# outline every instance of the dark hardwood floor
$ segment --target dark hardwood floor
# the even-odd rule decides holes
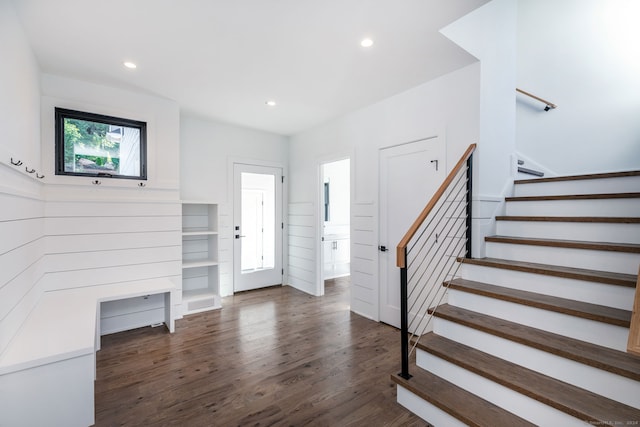
[[[394,328],[368,320],[349,311],[349,278],[327,281],[325,297],[312,297],[290,287],[277,287],[243,293],[224,299],[222,310],[187,316],[176,323],[176,333],[170,334],[162,328],[143,328],[102,337],[102,350],[97,353],[96,426],[128,425],[239,426],[422,426],[429,425],[396,403],[396,390],[388,375],[399,369],[399,332]]]

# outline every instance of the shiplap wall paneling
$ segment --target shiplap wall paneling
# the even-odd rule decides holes
[[[315,246],[316,224],[315,225],[316,218],[314,210],[314,205],[311,203],[291,203],[288,207],[288,245],[289,249],[288,264],[288,277],[289,285],[308,293],[317,294],[316,283],[316,265],[317,249]]]
[[[377,208],[373,202],[357,202],[352,205],[351,232],[351,310],[367,318],[378,320],[378,265],[377,234],[376,216]]]
[[[0,332],[0,355],[4,350],[9,342],[35,305],[42,290],[41,281],[44,273],[42,261],[45,253],[43,238],[44,222],[44,203],[37,197],[27,193],[18,192],[8,188],[0,187]],[[7,175],[15,173],[0,166],[0,180]],[[28,182],[24,187],[29,188]]]
[[[181,288],[181,260],[182,254],[180,212],[179,202],[155,202],[75,201],[51,201],[46,204],[45,229],[47,254],[44,261],[46,268],[45,282],[47,290],[53,290],[167,278]],[[161,296],[148,296],[101,303],[101,333],[110,333],[157,323],[163,320],[163,300]],[[174,305],[181,304],[180,291],[174,293]]]

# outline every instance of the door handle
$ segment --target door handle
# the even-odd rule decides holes
[[[243,235],[236,234],[235,237],[237,239],[242,238],[247,236]]]
[[[387,246],[382,245],[377,247],[379,248],[378,249],[382,252],[387,252],[388,250],[389,249],[385,247]]]

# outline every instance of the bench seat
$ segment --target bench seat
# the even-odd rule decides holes
[[[168,279],[152,279],[139,281],[44,292],[37,304],[3,353],[0,359],[0,402],[1,424],[8,421],[8,425],[90,425],[94,423],[94,405],[95,353],[100,347],[100,304],[103,302],[163,293],[165,297],[165,323],[170,332],[174,332],[173,298],[172,293],[177,292],[176,286]]]

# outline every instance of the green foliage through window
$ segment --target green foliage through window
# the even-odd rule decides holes
[[[120,178],[146,179],[146,123],[130,120],[56,108],[56,174],[100,176]]]

